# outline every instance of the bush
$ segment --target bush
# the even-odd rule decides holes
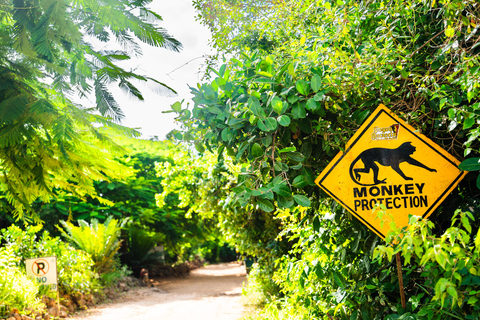
[[[132,268],[133,273],[137,276],[142,268],[146,268],[157,263],[161,262],[162,252],[153,252],[152,249],[156,246],[157,240],[155,233],[151,233],[135,227],[130,227],[127,231],[126,247],[127,251],[126,253],[122,254],[121,258],[123,262]]]
[[[80,250],[76,250],[62,241],[58,237],[52,238],[46,230],[37,240],[37,233],[42,227],[36,227],[28,226],[25,231],[16,226],[12,226],[2,231],[2,238],[6,243],[5,247],[0,248],[0,254],[9,252],[15,259],[10,260],[11,264],[20,270],[25,270],[25,259],[38,257],[53,256],[57,257],[58,284],[60,293],[73,294],[77,293],[86,294],[91,293],[99,288],[99,286],[96,273],[92,270],[93,262],[88,254]]]
[[[25,312],[27,308],[39,309],[41,305],[40,301],[37,297],[38,287],[34,282],[27,278],[25,274],[17,266],[17,259],[12,248],[1,248],[0,253],[0,318],[6,317],[9,312],[12,308],[18,309],[21,313]]]
[[[94,262],[94,269],[100,274],[108,272],[115,262],[114,257],[120,247],[121,240],[119,238],[121,229],[126,221],[120,224],[117,222],[119,221],[110,217],[102,224],[95,219],[92,219],[90,224],[83,220],[78,220],[79,226],[74,226],[71,222],[59,221],[65,229],[59,228],[65,238],[66,238],[79,249],[89,254]]]
[[[478,302],[480,298],[480,233],[472,229],[472,224],[475,220],[472,213],[457,210],[451,220],[451,226],[441,236],[436,236],[432,231],[434,224],[430,221],[417,216],[411,216],[408,230],[394,230],[387,238],[387,246],[377,246],[373,256],[381,259],[386,256],[390,261],[395,253],[400,252],[405,259],[405,266],[406,276],[409,281],[405,283],[408,301],[404,313],[411,315],[411,319],[444,319],[448,318],[465,319],[480,319],[480,306]]]

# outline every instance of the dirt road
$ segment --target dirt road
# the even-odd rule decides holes
[[[244,310],[241,303],[241,294],[242,284],[246,281],[245,274],[245,267],[235,263],[212,265],[192,271],[189,277],[183,278],[166,279],[155,282],[155,288],[141,288],[130,291],[123,302],[105,305],[90,310],[74,318],[80,320],[149,320],[153,319],[172,320],[236,320],[240,319]]]

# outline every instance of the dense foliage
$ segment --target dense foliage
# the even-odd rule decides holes
[[[198,183],[214,184],[209,189],[213,197],[202,198],[204,202],[223,206],[218,212],[221,225],[237,242],[243,253],[257,256],[260,268],[280,286],[281,293],[272,297],[263,317],[270,319],[396,319],[420,316],[429,319],[439,319],[476,317],[472,304],[478,298],[475,267],[459,267],[457,276],[447,264],[459,250],[438,252],[446,238],[469,257],[476,255],[473,244],[478,227],[478,193],[476,177],[469,175],[432,216],[436,229],[424,229],[422,237],[432,239],[423,252],[415,246],[418,259],[411,259],[412,248],[403,246],[406,262],[404,279],[407,290],[407,309],[400,306],[396,271],[390,255],[388,261],[373,260],[373,251],[382,241],[322,192],[313,181],[371,112],[381,103],[461,160],[468,157],[459,168],[466,170],[478,170],[478,133],[480,34],[480,7],[477,2],[466,0],[422,1],[338,1],[316,0],[272,2],[268,1],[195,1],[201,20],[216,33],[213,42],[226,56],[225,63],[210,73],[211,80],[192,88],[194,104],[192,109],[177,103],[171,106],[184,126],[183,132],[173,132],[177,139],[192,143],[202,156],[209,151],[217,155],[219,164],[228,163],[223,184],[217,177],[197,176]],[[449,228],[458,207],[471,219],[462,232]],[[451,237],[459,232],[463,235],[455,240]],[[190,180],[183,188],[194,185]]]
[[[54,189],[66,190],[81,198],[88,194],[92,197],[96,196],[92,181],[124,176],[124,168],[112,159],[112,153],[117,147],[98,127],[111,127],[129,136],[138,135],[136,131],[118,125],[124,115],[108,86],[116,84],[133,97],[143,100],[139,85],[148,82],[157,93],[174,94],[173,89],[154,79],[121,68],[117,63],[142,54],[138,42],[176,51],[181,50],[181,44],[160,27],[161,16],[148,8],[149,1],[110,1],[106,3],[95,1],[57,1],[1,0],[0,5],[0,133],[1,188],[6,192],[8,201],[13,204],[16,214],[21,216],[39,196],[47,202]],[[94,98],[95,104],[88,103],[88,98]],[[105,49],[108,43],[110,50]]]
[[[85,252],[77,250],[57,237],[51,237],[48,232],[40,232],[41,226],[34,227],[30,226],[23,230],[16,226],[12,226],[7,229],[2,229],[0,241],[5,245],[0,248],[0,255],[2,259],[2,266],[6,273],[11,273],[14,278],[2,277],[5,281],[18,280],[14,284],[14,290],[8,291],[11,286],[7,284],[2,290],[1,299],[7,303],[3,311],[6,314],[14,308],[20,309],[28,307],[35,308],[39,305],[39,300],[46,292],[38,287],[37,283],[33,283],[25,276],[25,259],[31,258],[57,256],[58,288],[62,295],[89,294],[99,290],[101,286],[98,281],[98,276],[92,269],[94,263],[91,257]],[[19,300],[9,302],[11,298]]]

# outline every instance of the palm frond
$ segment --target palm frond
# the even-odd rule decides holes
[[[118,85],[120,89],[125,92],[125,93],[131,97],[134,97],[142,101],[144,101],[144,98],[140,90],[139,90],[130,82],[124,79],[121,79]]]
[[[20,118],[27,109],[28,103],[29,103],[29,99],[28,95],[24,94],[18,94],[20,95],[15,95],[4,100],[0,102],[0,124],[11,124]]]
[[[164,83],[152,78],[148,77],[147,76],[148,81],[148,85],[151,90],[156,93],[165,96],[169,97],[173,97],[177,95],[177,92],[172,88]]]
[[[139,15],[142,20],[148,23],[154,24],[164,20],[162,18],[159,14],[158,14],[145,7],[142,7],[141,6]]]
[[[96,103],[97,108],[103,116],[111,117],[115,122],[119,122],[125,117],[121,109],[111,93],[107,89],[97,78],[94,85],[95,89]]]

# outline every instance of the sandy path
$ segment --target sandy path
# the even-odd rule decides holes
[[[155,288],[139,288],[129,292],[124,302],[110,304],[86,311],[73,319],[92,320],[148,320],[152,319],[173,320],[239,320],[244,310],[241,301],[241,294],[242,284],[246,281],[245,274],[245,267],[235,263],[224,264],[212,265],[192,271],[189,277],[178,279],[163,279],[155,282]]]

